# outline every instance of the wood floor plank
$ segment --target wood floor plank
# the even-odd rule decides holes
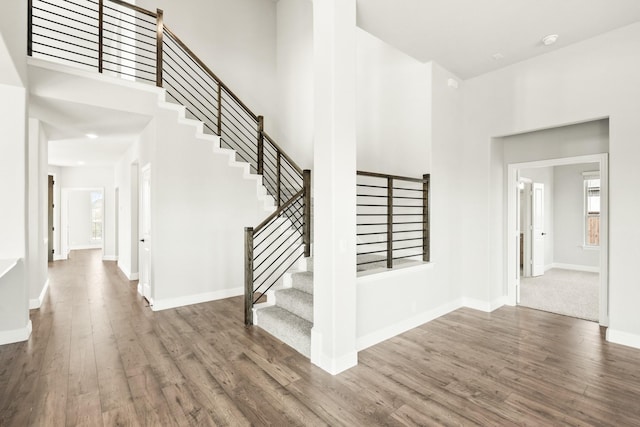
[[[101,426],[124,425],[230,426],[267,425],[395,426],[406,425],[523,425],[640,426],[640,351],[606,342],[603,329],[594,323],[519,307],[503,307],[491,313],[462,308],[359,353],[359,365],[337,376],[330,376],[294,350],[257,327],[243,327],[242,297],[154,312],[137,292],[136,282],[127,281],[114,262],[102,262],[100,251],[73,251],[70,260],[50,263],[50,288],[40,309],[30,312],[34,332],[28,342],[0,346],[0,426],[7,427],[33,425]]]

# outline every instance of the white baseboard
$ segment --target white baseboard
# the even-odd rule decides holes
[[[606,333],[606,337],[607,341],[614,343],[623,345],[635,348],[640,349],[640,335],[633,334],[608,328]]]
[[[39,309],[41,306],[49,286],[49,279],[47,279],[40,294],[38,298],[30,299],[29,304],[29,309]]]
[[[5,331],[0,331],[0,345],[9,344],[28,340],[31,334],[32,330],[32,323],[30,319],[25,327],[13,330]]]
[[[489,313],[507,304],[508,302],[508,296],[503,296],[491,301],[484,301],[471,298],[462,298],[462,306],[480,311]]]
[[[457,300],[418,314],[412,317],[361,337],[356,338],[356,349],[360,351],[405,332],[409,330],[429,322],[437,318],[456,310],[462,306],[461,301]]]
[[[118,260],[118,256],[114,255],[104,255],[102,258],[103,261],[116,261]]]
[[[53,261],[67,260],[67,257],[62,255],[56,254],[54,254]]]
[[[179,297],[155,300],[151,310],[155,311],[159,311],[183,306],[207,302],[238,296],[244,294],[244,287],[239,287],[237,288],[227,289],[223,290]]]
[[[139,279],[139,273],[131,273],[128,277],[130,281],[140,280]]]
[[[357,351],[350,352],[342,356],[335,358],[327,357],[322,351],[322,335],[314,328],[311,329],[311,362],[325,371],[332,375],[337,375],[358,364],[358,358]]]
[[[94,244],[74,245],[70,245],[69,248],[71,250],[81,250],[96,249],[100,249],[103,247],[101,242],[100,244]]]
[[[139,273],[132,273],[124,268],[120,265],[118,265],[118,267],[122,273],[126,276],[129,281],[139,280]]]
[[[581,271],[586,272],[599,273],[601,268],[597,267],[571,264],[559,263],[553,263],[552,268],[564,269],[568,270]]]

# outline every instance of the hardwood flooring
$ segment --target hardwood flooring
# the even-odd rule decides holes
[[[293,350],[257,328],[244,329],[242,299],[235,298],[154,313],[137,294],[134,284],[125,280],[113,262],[101,262],[99,251],[78,251],[69,261],[55,262],[50,269],[50,289],[42,308],[32,311],[33,333],[29,342],[0,346],[0,426],[129,425],[207,426],[212,425],[338,425],[361,426],[384,425],[606,425],[625,426],[640,425],[640,351],[605,342],[600,327],[594,323],[519,307],[503,307],[490,314],[463,308],[359,353],[359,365],[336,377],[328,375]]]

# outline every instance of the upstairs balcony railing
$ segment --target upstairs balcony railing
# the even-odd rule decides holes
[[[430,261],[430,228],[429,207],[430,175],[425,175],[421,178],[415,178],[357,171],[357,262],[359,271],[380,267],[391,268],[408,260]]]

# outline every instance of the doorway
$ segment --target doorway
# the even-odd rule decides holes
[[[101,249],[104,257],[104,188],[63,188],[61,192],[61,253],[62,259],[68,259],[71,250],[94,249]]]
[[[48,250],[48,262],[54,261],[54,202],[54,190],[55,180],[53,175],[48,175],[48,197],[47,206],[48,224],[47,228]]]
[[[608,185],[607,154],[592,155],[513,164],[508,164],[508,228],[514,239],[508,239],[508,261],[507,265],[509,302],[514,305],[522,303],[523,290],[538,292],[537,298],[545,304],[540,309],[598,321],[601,325],[608,326],[608,231],[607,227],[608,209]],[[575,312],[562,312],[564,307],[559,300],[572,285],[588,286],[592,281],[594,288],[577,288],[568,300],[574,300],[574,306],[580,304],[589,305],[582,300],[590,291],[597,296],[596,307],[583,307]],[[536,237],[539,237],[536,250],[543,253],[544,260],[541,271],[534,269]],[[534,190],[536,181],[545,189],[538,194],[537,204]],[[561,292],[556,296],[552,296],[554,283],[567,285],[556,287]],[[565,176],[570,173],[573,178],[572,190]],[[542,222],[536,225],[536,213],[543,216]],[[597,313],[592,316],[582,315],[583,311]],[[553,205],[555,199],[559,206],[549,207],[549,202]],[[577,254],[583,258],[574,261]],[[562,245],[553,242],[564,241]],[[554,173],[558,175],[554,180]]]

